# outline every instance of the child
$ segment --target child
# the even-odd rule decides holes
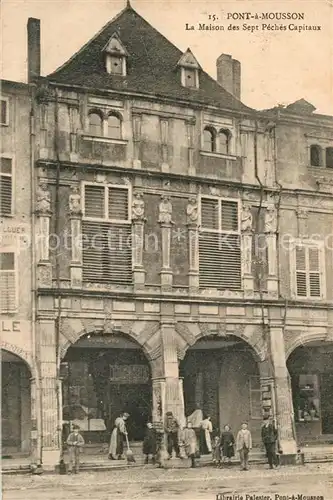
[[[79,462],[81,447],[83,447],[85,443],[83,437],[79,432],[80,428],[76,424],[73,427],[73,432],[70,433],[67,439],[67,443],[69,451],[69,467],[68,474],[72,473],[73,469],[74,464],[74,473],[77,474],[79,470]]]
[[[252,439],[250,431],[248,430],[248,426],[247,422],[243,422],[240,430],[237,435],[236,444],[237,451],[239,452],[241,465],[241,470],[248,470],[248,461],[249,453],[252,448]]]
[[[233,434],[229,425],[225,425],[223,431],[221,435],[220,448],[221,446],[221,454],[223,458],[223,461],[230,465],[231,463],[231,459],[234,455],[234,448],[235,440]]]
[[[143,454],[146,455],[145,461],[145,465],[149,463],[149,456],[151,455],[152,459],[152,463],[155,464],[157,448],[157,441],[156,432],[151,422],[148,422],[144,438],[143,445]]]
[[[197,449],[197,439],[196,434],[193,428],[192,427],[192,423],[188,422],[186,427],[183,431],[183,437],[182,435],[186,455],[191,459],[191,468],[195,468],[196,466],[195,461],[195,457]]]
[[[212,448],[212,456],[213,462],[216,466],[220,466],[221,462],[220,443],[220,438],[218,434],[217,433],[213,439]]]

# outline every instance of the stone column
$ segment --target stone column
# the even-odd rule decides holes
[[[243,205],[242,209],[241,226],[241,249],[242,275],[244,295],[247,296],[252,296],[254,291],[254,283],[252,269],[252,243],[253,235],[252,224],[253,218],[251,208],[249,205]]]
[[[36,214],[37,218],[36,222],[37,228],[36,232],[37,238],[36,247],[37,269],[37,280],[38,286],[46,287],[50,288],[52,285],[52,271],[49,252],[50,226],[50,219],[52,214],[51,209],[51,196],[46,181],[41,179],[37,190],[36,203]]]
[[[44,468],[53,468],[59,461],[60,455],[59,426],[62,424],[59,421],[58,392],[59,388],[57,378],[56,352],[55,337],[55,325],[53,320],[39,320],[37,327],[38,356],[40,366],[41,388],[41,397],[42,439],[42,460]]]
[[[187,221],[188,232],[189,246],[189,290],[190,294],[197,294],[199,291],[199,238],[198,215],[198,202],[197,197],[193,196],[189,198],[188,204],[186,209]]]
[[[40,108],[40,142],[39,157],[40,159],[44,159],[48,158],[48,133],[47,129],[48,115],[48,105],[45,103],[41,103]]]
[[[82,288],[83,257],[82,254],[82,222],[81,197],[79,187],[75,185],[72,188],[71,193],[69,196],[69,215],[71,227],[71,257],[70,268],[71,288]]]
[[[171,229],[173,224],[172,217],[172,205],[169,197],[163,194],[159,208],[159,217],[158,221],[161,226],[162,250],[162,268],[160,273],[161,277],[161,283],[162,291],[171,291],[172,287],[173,279],[173,275],[170,263],[171,235]]]
[[[276,211],[275,206],[269,205],[266,210],[265,217],[265,229],[267,249],[268,261],[268,266],[267,289],[268,293],[274,296],[278,296],[278,287],[277,264],[277,215]]]
[[[289,383],[289,376],[287,368],[282,325],[276,322],[270,324],[270,354],[274,376],[276,415],[278,428],[279,442],[283,454],[296,454],[297,449],[294,432],[293,410],[291,389]]]
[[[143,266],[144,229],[144,221],[145,223],[144,211],[145,207],[143,198],[141,193],[138,192],[133,194],[132,209],[132,251],[133,271],[134,289],[143,289],[145,285],[145,270]]]

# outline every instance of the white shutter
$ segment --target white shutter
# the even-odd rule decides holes
[[[11,215],[12,211],[12,194],[13,190],[12,173],[12,161],[10,158],[6,158],[0,157],[1,164],[0,169],[0,214],[4,216]]]
[[[234,201],[222,200],[221,205],[222,203],[222,228],[221,226],[222,231],[238,231],[238,203]]]
[[[84,213],[85,217],[94,218],[105,218],[105,202],[106,204],[105,195],[105,187],[96,185],[85,185],[84,194]]]
[[[17,286],[15,262],[15,254],[11,252],[4,252],[0,254],[0,302],[1,312],[14,312],[17,308]]]
[[[202,197],[201,200],[201,225],[203,229],[212,229],[219,230],[219,200],[210,198],[206,198]]]
[[[296,259],[296,286],[297,296],[303,297],[307,297],[307,270],[306,247],[298,245],[295,247]]]
[[[310,297],[321,297],[320,269],[320,253],[318,247],[308,247],[309,273],[309,293]]]
[[[129,192],[127,188],[109,187],[108,192],[108,215],[109,219],[114,220],[121,220],[123,221],[128,220],[128,210],[129,200],[128,202]]]

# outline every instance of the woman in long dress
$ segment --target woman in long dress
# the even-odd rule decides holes
[[[200,454],[204,455],[211,454],[212,452],[211,434],[213,429],[212,427],[211,418],[208,416],[204,416],[204,418],[200,426]]]
[[[229,425],[225,425],[223,431],[221,435],[221,440],[220,444],[221,448],[221,453],[223,457],[223,461],[227,461],[227,463],[231,464],[231,459],[234,455],[234,451],[235,439],[233,433],[232,433]]]
[[[108,458],[114,460],[121,460],[122,458],[124,446],[124,439],[127,434],[126,424],[125,423],[130,414],[124,412],[120,417],[116,418],[114,427],[111,435]]]

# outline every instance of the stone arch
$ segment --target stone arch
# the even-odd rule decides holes
[[[161,356],[160,337],[160,326],[158,322],[150,321],[127,321],[106,319],[102,323],[98,323],[96,320],[90,319],[64,318],[61,324],[60,360],[63,359],[69,347],[79,340],[83,336],[93,332],[99,332],[105,334],[123,334],[129,337],[137,343],[142,349],[149,363],[152,367],[157,358]]]
[[[285,341],[285,345],[286,361],[292,353],[296,348],[311,342],[316,341],[323,341],[327,340],[327,336],[326,332],[298,332],[295,337],[295,332],[289,331],[291,332],[286,332]]]
[[[2,340],[1,339],[1,344],[0,342],[1,349],[9,352],[14,355],[15,355],[20,358],[25,362],[29,369],[32,376],[34,376],[35,369],[32,357],[32,354],[15,345]]]
[[[218,338],[227,337],[231,335],[237,337],[247,343],[252,349],[254,354],[255,360],[259,363],[266,361],[267,357],[268,348],[264,333],[263,327],[258,325],[234,325],[211,323],[190,323],[180,322],[176,324],[175,329],[177,333],[177,347],[178,357],[181,361],[184,358],[188,348],[196,343],[200,339],[205,337],[214,335]]]

